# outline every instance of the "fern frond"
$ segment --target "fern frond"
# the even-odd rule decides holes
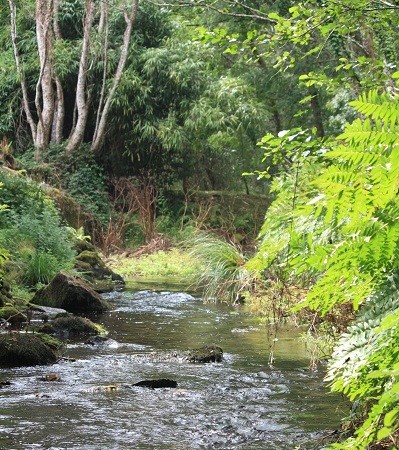
[[[386,93],[381,93],[376,90],[371,90],[371,91],[363,93],[358,100],[353,101],[348,104],[352,106],[360,113],[366,117],[368,117],[375,121],[380,121],[390,125],[390,129],[399,124],[399,113],[396,100]]]

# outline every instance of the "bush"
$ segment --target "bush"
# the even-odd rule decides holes
[[[37,184],[24,178],[0,174],[3,184],[4,202],[8,207],[0,216],[0,246],[7,250],[11,261],[17,281],[29,286],[33,286],[37,283],[47,283],[60,269],[70,269],[73,265],[74,255],[69,237],[67,228],[62,225],[59,215],[53,203],[40,188]]]

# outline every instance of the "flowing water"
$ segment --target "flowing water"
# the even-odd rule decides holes
[[[11,380],[11,385],[0,388],[0,449],[56,449],[81,450],[158,449],[271,449],[322,449],[322,433],[337,429],[344,407],[338,398],[329,394],[322,381],[323,373],[308,371],[309,361],[297,330],[282,330],[273,348],[275,360],[273,368],[268,364],[272,339],[265,328],[244,312],[225,305],[206,304],[186,293],[145,291],[127,291],[105,295],[115,309],[98,319],[109,331],[110,340],[107,345],[91,346],[81,341],[72,342],[67,346],[66,357],[77,358],[75,362],[65,360],[53,366],[0,370],[0,380]],[[167,358],[168,352],[181,351],[208,344],[217,344],[225,350],[223,363],[193,364],[178,358]],[[137,381],[166,377],[177,381],[178,389],[150,389],[131,386]],[[59,376],[61,381],[47,382],[39,379],[52,371]]]

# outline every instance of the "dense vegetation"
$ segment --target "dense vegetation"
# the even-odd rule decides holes
[[[202,282],[208,287],[207,296],[241,301],[256,290],[273,299],[280,286],[299,294],[289,297],[294,310],[314,311],[319,321],[328,320],[340,335],[331,358],[327,375],[333,389],[344,393],[355,403],[345,437],[334,448],[395,448],[398,444],[398,297],[399,181],[398,32],[397,4],[384,1],[367,0],[297,3],[285,0],[273,2],[195,1],[189,4],[172,1],[168,6],[145,1],[124,2],[117,0],[97,4],[94,0],[10,1],[0,5],[0,62],[0,152],[4,166],[23,171],[28,177],[0,172],[0,259],[5,275],[17,285],[33,288],[39,283],[47,283],[58,270],[73,267],[72,233],[91,234],[94,242],[107,253],[145,243],[149,248],[167,248],[173,240],[195,243],[190,254],[206,256]],[[226,200],[232,192],[247,204],[246,210],[220,201],[221,190]],[[260,228],[255,204],[266,206],[273,201]],[[193,230],[212,231],[211,237],[200,234],[193,238]],[[253,238],[260,229],[256,251]],[[31,178],[46,186],[46,193]]]

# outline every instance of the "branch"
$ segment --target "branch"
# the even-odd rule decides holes
[[[269,23],[274,25],[277,22],[274,20],[269,18],[267,14],[261,11],[251,7],[243,4],[237,1],[225,2],[230,7],[239,6],[251,12],[249,13],[235,13],[225,9],[215,6],[215,3],[208,3],[204,0],[193,1],[187,2],[179,0],[175,3],[171,3],[159,2],[155,0],[146,0],[155,5],[174,8],[189,7],[201,7],[212,10],[222,15],[233,17],[242,18],[253,19]]]

